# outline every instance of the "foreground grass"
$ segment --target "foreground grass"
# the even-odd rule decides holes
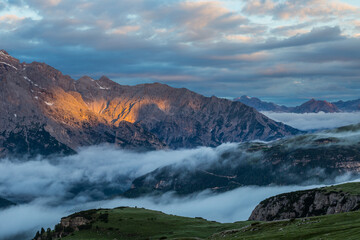
[[[85,229],[74,233],[62,239],[81,240],[98,240],[157,239],[210,239],[214,240],[247,239],[351,239],[360,239],[360,212],[354,212],[308,218],[269,222],[251,222],[247,221],[223,224],[199,218],[190,218],[168,215],[160,212],[143,209],[129,208],[119,208],[111,210],[98,210],[95,214],[96,220],[92,225],[90,229]]]
[[[165,213],[139,208],[132,208],[122,207],[114,209],[107,209],[91,210],[74,214],[70,217],[80,216],[91,220],[91,224],[82,227],[80,231],[74,232],[62,239],[71,240],[110,240],[179,239],[206,239],[219,240],[242,239],[337,239],[343,240],[346,239],[360,239],[360,211],[315,217],[268,222],[253,222],[247,221],[224,224],[207,220],[200,218],[190,218],[164,214]],[[354,195],[360,195],[360,183],[349,183],[338,185],[316,189],[329,194],[333,192]]]
[[[62,239],[83,240],[103,239],[105,240],[109,239],[112,240],[116,239],[120,240],[135,239],[195,239],[199,238],[202,239],[207,238],[214,234],[214,233],[224,231],[228,229],[239,228],[243,227],[249,223],[247,222],[242,222],[226,224],[223,224],[206,220],[201,218],[189,218],[170,215],[167,215],[161,212],[137,208],[116,208],[118,209],[106,210],[98,210],[95,217],[97,220],[92,224],[91,229],[82,230]]]
[[[234,233],[230,234],[220,233],[210,239],[216,240],[219,239],[223,240],[232,239],[342,239],[340,240],[349,239],[360,239],[360,212],[356,212],[344,213],[324,216],[300,219],[262,223],[254,224],[251,226],[246,227]]]

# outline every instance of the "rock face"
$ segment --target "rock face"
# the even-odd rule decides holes
[[[49,227],[46,232],[43,228],[41,232],[38,231],[33,239],[34,240],[60,239],[64,238],[77,231],[91,229],[93,223],[95,219],[95,214],[98,210],[93,209],[86,211],[75,213],[67,217],[62,218],[59,224],[55,225],[54,231],[51,231]],[[99,215],[98,219],[104,222],[107,222],[108,214],[103,214]]]
[[[355,211],[360,209],[360,195],[352,195],[352,193],[327,191],[323,189],[315,189],[311,190],[301,191],[282,194],[267,199],[263,201],[258,205],[256,206],[248,220],[261,221],[269,221],[286,219],[307,217],[325,215],[346,212]]]
[[[102,77],[98,80],[85,76],[76,81],[47,65],[43,63],[34,62],[29,64],[21,63],[2,50],[0,54],[0,137],[0,156],[16,153],[34,155],[38,153],[45,155],[56,153],[73,153],[79,147],[107,143],[129,148],[161,149],[167,146],[172,148],[204,146],[216,146],[224,142],[243,141],[258,139],[265,140],[271,140],[298,133],[299,131],[283,124],[274,121],[266,117],[255,110],[243,104],[213,97],[208,98],[185,89],[177,89],[161,84],[145,84],[134,86],[122,86],[112,81],[106,77]]]

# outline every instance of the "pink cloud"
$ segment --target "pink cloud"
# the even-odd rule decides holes
[[[289,19],[296,18],[305,19],[315,17],[328,17],[333,16],[342,17],[349,14],[360,14],[360,11],[358,7],[340,1],[334,0],[295,0],[281,1],[277,2],[270,0],[257,0],[255,1],[248,1],[243,9],[245,13],[256,15],[271,15],[275,18],[282,19]]]

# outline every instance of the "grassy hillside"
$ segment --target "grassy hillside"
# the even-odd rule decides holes
[[[319,188],[322,190],[326,192],[331,192],[348,193],[351,195],[360,195],[360,182],[355,182],[353,183],[347,183],[339,185],[334,185],[334,186]]]
[[[345,213],[316,217],[270,222],[260,223],[249,226],[232,233],[222,233],[214,235],[211,239],[215,240],[246,239],[275,239],[279,240],[284,239],[337,239],[341,240],[360,239],[360,212],[356,211],[356,212]]]
[[[203,239],[209,237],[215,233],[235,228],[241,228],[249,223],[243,222],[224,224],[210,221],[200,218],[190,218],[164,214],[165,213],[139,208],[130,208],[122,207],[111,210],[107,209],[91,210],[74,214],[69,217],[71,218],[82,217],[87,219],[91,219],[92,223],[85,225],[79,227],[80,231],[76,231],[61,239],[82,240],[93,240],[97,239],[112,240],[116,239],[120,240],[135,239],[194,239],[199,238]],[[54,229],[60,229],[59,225]]]
[[[81,227],[80,231],[74,232],[61,239],[76,240],[106,240],[165,239],[210,239],[214,240],[241,239],[360,239],[360,212],[355,212],[317,217],[270,222],[250,222],[248,221],[224,224],[209,221],[199,218],[188,218],[169,215],[160,212],[137,208],[118,208],[110,210],[105,209],[81,212],[71,216],[75,218],[81,216],[90,217],[96,220],[90,225]],[[42,239],[48,239],[45,232]]]
[[[360,211],[315,217],[311,217],[278,221],[266,222],[245,221],[232,223],[220,223],[199,218],[191,218],[168,215],[158,211],[154,211],[141,208],[137,208],[119,207],[121,208],[91,210],[79,212],[62,219],[62,222],[55,227],[55,231],[45,231],[37,236],[36,240],[51,239],[59,239],[62,234],[62,239],[73,240],[129,240],[152,239],[210,239],[214,240],[243,239],[354,239],[360,239]],[[349,183],[317,189],[322,191],[355,194],[359,194],[360,183]]]

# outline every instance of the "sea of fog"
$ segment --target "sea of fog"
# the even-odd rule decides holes
[[[306,131],[311,130],[329,129],[343,126],[348,125],[360,123],[360,111],[356,112],[350,112],[328,113],[321,112],[317,113],[304,113],[300,114],[296,113],[288,113],[268,112],[264,111],[263,114],[272,119],[279,122],[282,122],[295,128]]]
[[[207,191],[180,198],[171,193],[156,197],[145,197],[134,199],[129,199],[113,196],[129,188],[133,179],[165,165],[184,162],[195,166],[205,161],[214,161],[225,151],[235,149],[239,144],[232,143],[222,145],[216,148],[203,147],[189,150],[170,150],[146,152],[134,152],[99,146],[82,149],[77,155],[51,159],[39,158],[28,161],[20,159],[0,159],[0,196],[18,202],[18,205],[0,211],[0,239],[30,239],[42,227],[53,227],[61,218],[77,211],[95,208],[112,208],[122,206],[142,207],[182,216],[198,217],[221,222],[231,222],[243,220],[247,220],[255,206],[261,201],[266,198],[280,193],[316,187],[315,185],[301,186],[242,187],[225,193],[215,194]],[[346,176],[336,180],[340,182],[347,180]]]
[[[149,152],[138,152],[115,149],[108,146],[97,146],[80,149],[77,155],[47,159],[40,157],[33,159],[0,159],[0,196],[18,203],[17,205],[0,211],[0,240],[31,239],[40,228],[52,227],[59,222],[61,218],[75,212],[95,208],[112,208],[122,206],[142,207],[180,216],[198,217],[221,222],[230,222],[247,220],[255,206],[267,197],[286,192],[319,187],[304,180],[307,185],[291,186],[278,186],[258,187],[254,186],[242,187],[225,193],[217,194],[205,191],[184,197],[177,197],[172,192],[156,197],[145,197],[134,199],[119,198],[120,193],[128,189],[134,179],[158,168],[171,164],[178,166],[186,165],[191,169],[218,161],[219,157],[226,151],[238,150],[238,143],[226,143],[216,148],[202,147],[194,149],[153,151]],[[318,128],[331,128],[359,122],[360,113],[312,114],[303,115],[276,113],[266,113],[268,116],[303,130]],[[349,175],[336,178],[335,182],[339,183],[349,181]]]

